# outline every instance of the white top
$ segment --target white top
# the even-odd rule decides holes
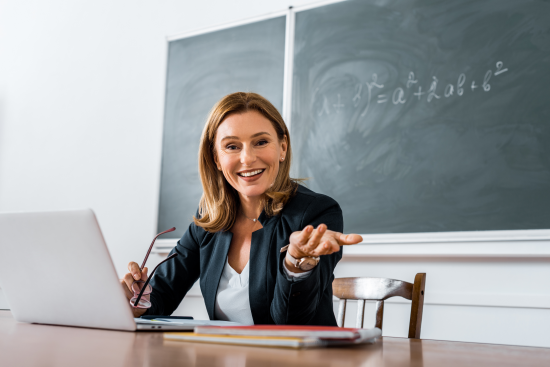
[[[239,275],[229,264],[227,258],[224,268],[218,287],[215,304],[215,315],[216,319],[237,322],[246,325],[253,325],[254,323],[250,308],[249,297],[249,261],[243,270]],[[300,273],[295,273],[288,270],[285,263],[284,270],[287,275],[294,278],[303,278],[308,277],[311,271]]]

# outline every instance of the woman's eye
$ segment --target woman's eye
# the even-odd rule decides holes
[[[261,140],[256,144],[260,145],[264,145],[268,143],[266,140]]]
[[[227,145],[226,148],[228,150],[234,150],[238,148],[234,145]]]

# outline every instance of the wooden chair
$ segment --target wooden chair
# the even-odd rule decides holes
[[[376,300],[376,318],[375,327],[382,329],[383,320],[384,300],[397,296],[412,300],[410,320],[408,338],[413,338],[420,339],[421,326],[424,300],[424,293],[426,277],[426,273],[418,273],[415,277],[414,284],[403,281],[385,278],[338,278],[333,281],[333,294],[340,299],[339,303],[338,320],[338,326],[343,327],[345,318],[346,308],[346,303],[348,299],[358,301],[356,328],[362,328],[364,320],[365,300]]]

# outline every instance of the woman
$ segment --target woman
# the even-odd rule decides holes
[[[253,324],[287,324],[336,325],[332,301],[333,271],[342,254],[339,246],[359,243],[362,239],[358,234],[343,235],[343,222],[341,209],[333,199],[313,192],[289,177],[291,158],[291,148],[288,130],[281,116],[272,104],[258,94],[239,92],[226,96],[213,107],[202,134],[199,152],[199,170],[204,192],[194,221],[172,251],[178,254],[176,258],[161,266],[152,280],[151,309],[132,309],[136,318],[145,313],[171,315],[198,278],[210,319],[218,319]],[[142,274],[137,263],[131,262],[128,267],[130,272],[121,280],[128,298],[132,298],[131,285],[134,280],[147,279],[146,268]]]

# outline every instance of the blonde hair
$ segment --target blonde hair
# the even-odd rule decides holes
[[[288,128],[277,109],[266,99],[258,94],[254,93],[236,92],[223,97],[212,109],[202,133],[199,151],[199,172],[203,189],[203,193],[199,205],[199,218],[193,217],[195,224],[210,232],[217,232],[221,230],[229,230],[233,225],[236,219],[240,204],[238,193],[227,181],[215,162],[215,139],[218,128],[229,114],[251,111],[258,111],[271,122],[277,134],[280,143],[286,136],[287,148],[285,161],[280,162],[278,174],[273,185],[267,190],[263,204],[263,209],[268,216],[277,215],[288,201],[295,193],[301,180],[297,179],[291,179],[289,175],[291,163],[291,147]]]

